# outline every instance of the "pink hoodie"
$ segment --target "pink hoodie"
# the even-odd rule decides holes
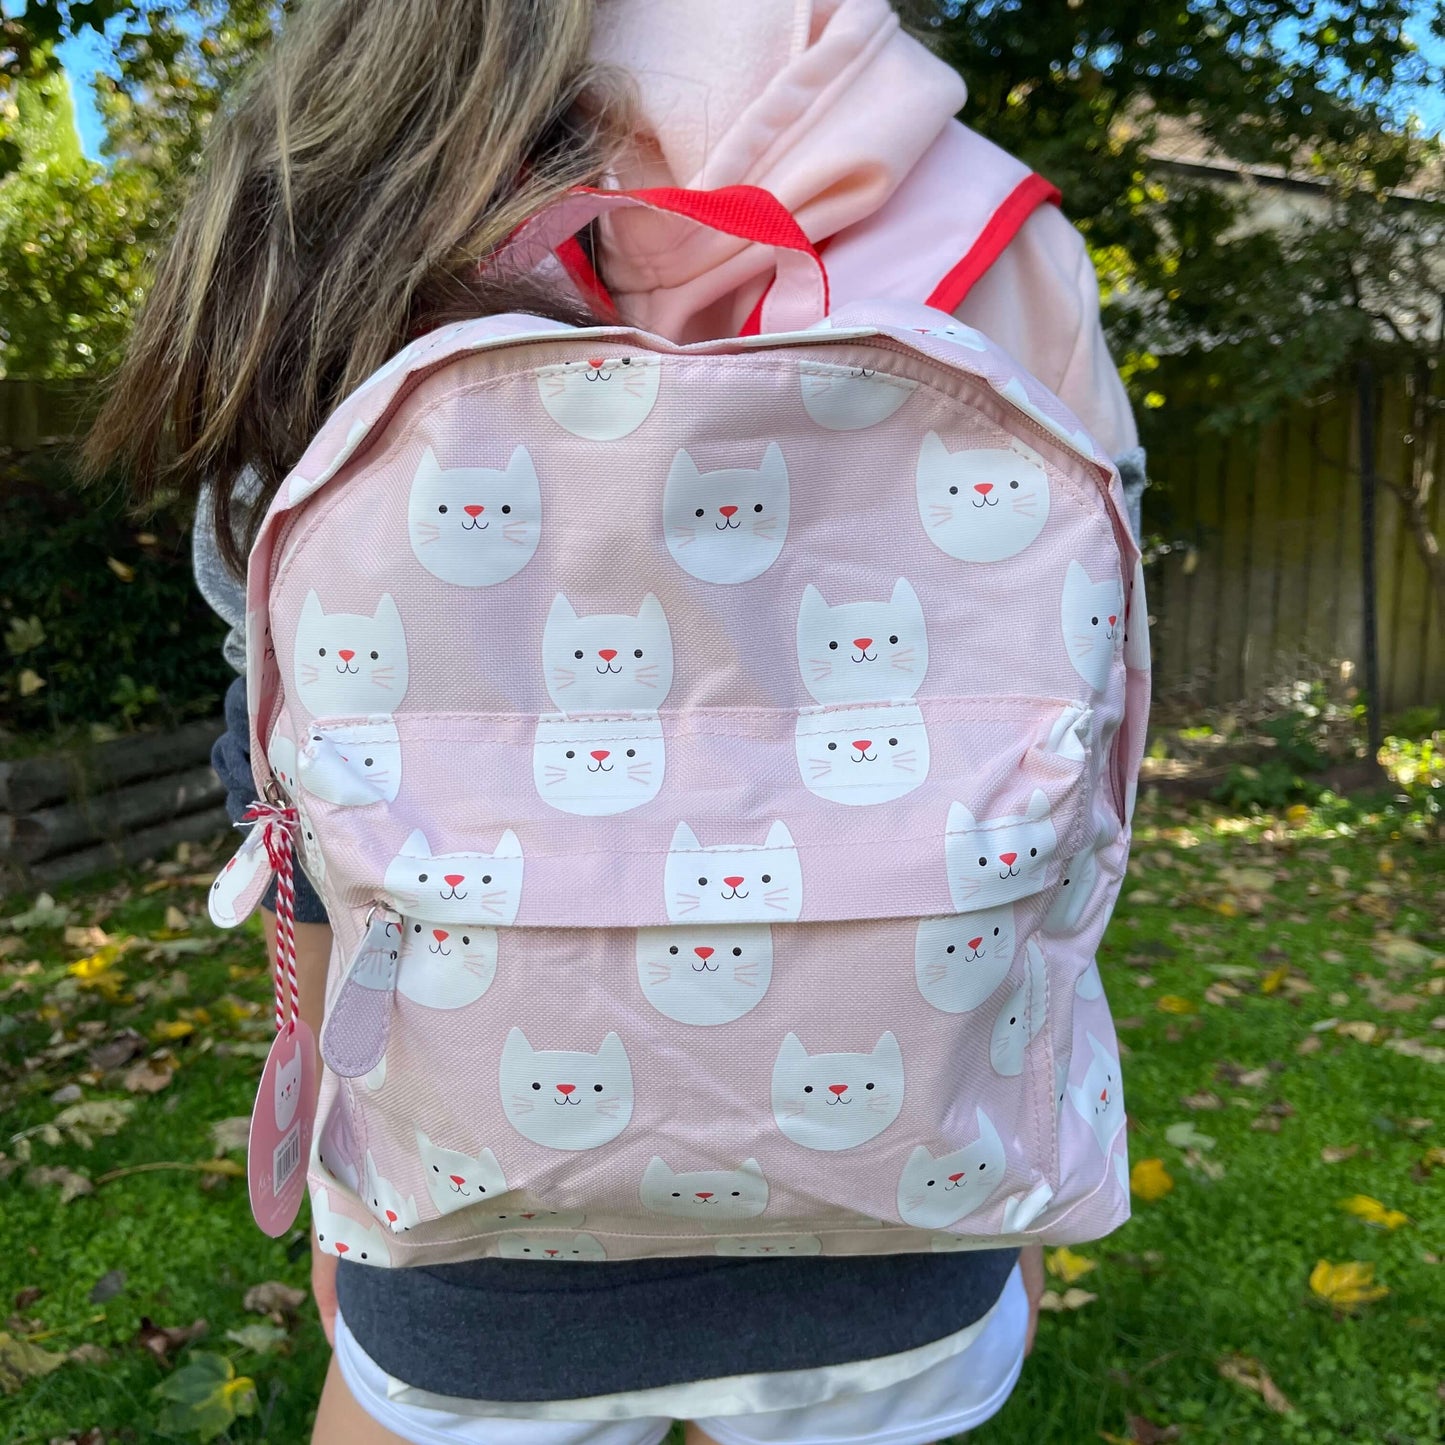
[[[1133,418],[1100,330],[1096,276],[1079,235],[1052,204],[1058,193],[1023,165],[953,119],[967,94],[959,76],[903,30],[886,0],[599,0],[595,54],[632,76],[641,113],[634,155],[615,178],[624,187],[672,185],[701,189],[744,183],[766,188],[787,205],[825,255],[836,305],[868,297],[928,301],[989,334],[1062,397],[1115,456],[1137,445]],[[610,215],[600,226],[600,267],[622,315],[662,334],[685,340],[744,331],[773,274],[772,251],[654,213],[631,211]]]

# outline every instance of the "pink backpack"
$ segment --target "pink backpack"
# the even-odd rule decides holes
[[[780,248],[759,335],[683,346],[621,326],[581,329],[515,314],[450,325],[410,344],[335,411],[275,499],[250,561],[248,639],[257,786],[293,820],[298,857],[327,904],[335,936],[309,1188],[322,1247],[381,1266],[486,1257],[594,1260],[667,1255],[866,1254],[1092,1240],[1127,1217],[1129,1193],[1118,1048],[1094,958],[1124,873],[1147,707],[1148,649],[1141,571],[1116,471],[1060,402],[981,335],[932,309],[889,300],[828,313],[822,262],[788,215],[760,191],[729,192],[581,195],[517,239],[520,258],[611,207],[649,203]],[[244,916],[270,877],[257,828],[212,890],[217,921]]]

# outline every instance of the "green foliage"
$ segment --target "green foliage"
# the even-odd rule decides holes
[[[102,725],[123,729],[215,712],[230,675],[218,651],[225,629],[195,591],[190,570],[187,528],[172,510],[139,523],[130,513],[118,486],[78,487],[58,463],[0,476],[0,702],[8,728],[39,736],[66,728]]]
[[[1270,759],[1257,766],[1235,764],[1229,770],[1223,782],[1214,790],[1213,797],[1220,804],[1244,813],[1279,811],[1293,803],[1318,799],[1321,790],[1308,782],[1294,765],[1282,759]]]
[[[1419,137],[1401,114],[1401,97],[1425,95],[1443,81],[1405,34],[1407,20],[1445,30],[1445,5],[1386,0],[1346,7],[1282,0],[1194,0],[1170,6],[1118,0],[1083,5],[1064,0],[953,0],[935,27],[939,49],[971,83],[966,119],[1060,184],[1068,212],[1084,229],[1103,278],[1110,336],[1135,396],[1150,411],[1168,399],[1159,356],[1191,359],[1190,367],[1171,363],[1170,374],[1202,373],[1213,422],[1223,427],[1262,417],[1331,378],[1365,346],[1403,344],[1435,301],[1430,276],[1445,208],[1440,143]],[[1267,220],[1253,218],[1261,193],[1156,164],[1150,153],[1162,139],[1214,164],[1273,168],[1314,188],[1308,205],[1276,205]],[[1384,204],[1401,187],[1420,193],[1410,205]]]
[[[12,122],[6,134],[14,153],[8,170],[0,157],[0,372],[40,379],[102,374],[116,363],[143,293],[149,256],[162,237],[220,99],[270,37],[279,7],[264,0],[207,0],[188,4],[161,0],[147,5],[74,6],[76,11],[125,16],[126,26],[115,38],[112,55],[118,74],[98,76],[95,84],[108,135],[108,164],[95,164],[80,155],[65,76],[41,63],[10,83]]]
[[[155,1387],[152,1393],[165,1401],[157,1423],[160,1434],[208,1442],[226,1431],[237,1418],[256,1414],[255,1384],[250,1378],[237,1375],[233,1364],[227,1357],[197,1350],[191,1354],[186,1364]]]
[[[1439,819],[1445,818],[1445,729],[1440,729],[1422,738],[1393,735],[1385,739],[1380,754],[1380,761],[1391,780],[1414,805],[1430,816]]]

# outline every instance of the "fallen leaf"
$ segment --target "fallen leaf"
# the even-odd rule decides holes
[[[1413,968],[1427,967],[1433,962],[1435,955],[1432,950],[1410,938],[1383,931],[1376,934],[1372,942],[1375,951],[1386,962]]]
[[[173,905],[167,905],[164,916],[164,926],[167,930],[178,933],[189,931],[190,922],[186,915],[178,908]]]
[[[151,1058],[139,1062],[124,1075],[123,1084],[128,1093],[155,1094],[168,1087],[174,1077],[175,1069],[174,1061]]]
[[[132,1028],[126,1027],[91,1049],[89,1058],[95,1068],[105,1071],[116,1069],[128,1062],[146,1047],[146,1042],[142,1035]]]
[[[1327,1146],[1321,1149],[1320,1154],[1322,1162],[1329,1164],[1343,1162],[1355,1156],[1359,1151],[1361,1145],[1357,1143],[1340,1146]]]
[[[1179,995],[1167,994],[1160,997],[1156,1002],[1156,1006],[1160,1011],[1175,1015],[1187,1015],[1195,1012],[1196,1007],[1192,1001]]]
[[[1066,1247],[1060,1247],[1048,1252],[1045,1256],[1045,1264],[1049,1273],[1063,1282],[1066,1286],[1074,1284],[1080,1278],[1097,1268],[1095,1261],[1074,1252]]]
[[[70,1106],[55,1116],[53,1123],[57,1128],[69,1130],[81,1129],[88,1134],[113,1135],[128,1121],[135,1107],[131,1100],[91,1100]]]
[[[63,1355],[50,1353],[22,1339],[17,1339],[7,1332],[0,1331],[0,1393],[15,1394],[31,1379],[47,1375],[60,1367],[66,1361]]]
[[[1217,1142],[1215,1138],[1199,1131],[1192,1121],[1185,1121],[1168,1126],[1165,1139],[1172,1145],[1181,1149],[1197,1149],[1206,1151],[1212,1149]]]
[[[113,1269],[101,1277],[88,1293],[87,1299],[93,1303],[104,1303],[117,1296],[124,1290],[127,1276],[123,1269]]]
[[[1097,1294],[1088,1292],[1077,1288],[1069,1288],[1062,1295],[1052,1290],[1044,1291],[1039,1302],[1040,1309],[1055,1312],[1073,1311],[1079,1309],[1098,1298]]]
[[[166,1402],[157,1422],[162,1434],[191,1436],[203,1442],[211,1440],[224,1433],[238,1416],[249,1416],[255,1413],[257,1404],[254,1382],[248,1377],[236,1375],[235,1367],[227,1357],[204,1352],[192,1355],[186,1364],[155,1387],[153,1393]]]
[[[148,1316],[142,1316],[133,1342],[148,1350],[162,1365],[168,1364],[171,1353],[204,1336],[208,1329],[208,1321],[198,1318],[189,1326],[167,1328],[156,1325]]]
[[[1157,1201],[1174,1189],[1174,1181],[1166,1169],[1162,1160],[1157,1158],[1139,1160],[1131,1169],[1130,1178],[1131,1193],[1148,1202]]]
[[[250,1120],[248,1116],[233,1116],[213,1122],[210,1129],[211,1140],[218,1155],[247,1148],[249,1138]]]
[[[17,1291],[13,1299],[13,1308],[18,1313],[22,1313],[45,1296],[45,1290],[37,1286],[26,1286]]]
[[[60,1166],[41,1166],[30,1169],[25,1176],[26,1185],[39,1188],[55,1185],[60,1187],[59,1201],[63,1206],[76,1198],[93,1192],[94,1187],[89,1177],[82,1173]]]
[[[198,1173],[215,1179],[223,1177],[232,1178],[246,1177],[247,1171],[245,1165],[239,1161],[223,1157],[218,1157],[198,1162],[193,1166]]]
[[[1313,1033],[1305,1036],[1296,1047],[1296,1053],[1300,1055],[1309,1055],[1320,1051],[1323,1047],[1322,1041],[1318,1035]]]
[[[1204,1110],[1211,1111],[1223,1109],[1223,1102],[1217,1094],[1210,1091],[1200,1091],[1182,1098],[1181,1103],[1186,1107],[1193,1110]]]
[[[290,1338],[285,1329],[267,1320],[257,1320],[227,1331],[226,1338],[259,1355],[268,1355],[274,1352]]]
[[[1182,1157],[1184,1165],[1192,1171],[1199,1172],[1211,1180],[1216,1181],[1224,1177],[1227,1168],[1223,1163],[1209,1158],[1197,1148],[1191,1148],[1185,1150]]]
[[[1264,975],[1260,983],[1260,992],[1265,995],[1271,995],[1277,992],[1285,981],[1289,973],[1289,965],[1281,964]]]
[[[1129,1416],[1129,1434],[1125,1445],[1169,1445],[1180,1438],[1180,1429],[1176,1424],[1165,1427],[1156,1425],[1145,1417],[1135,1414]]]
[[[1309,1276],[1311,1292],[1337,1310],[1351,1310],[1359,1306],[1386,1297],[1390,1292],[1388,1287],[1374,1283],[1374,1263],[1355,1261],[1336,1265],[1326,1260],[1319,1260]]]
[[[152,1036],[158,1040],[173,1041],[185,1038],[195,1032],[195,1023],[184,1019],[157,1021],[152,1027]]]
[[[248,1288],[243,1298],[243,1306],[249,1312],[293,1317],[307,1298],[307,1292],[278,1281],[267,1281]]]
[[[110,1352],[98,1345],[91,1342],[85,1342],[67,1351],[66,1360],[75,1363],[96,1366],[110,1363],[111,1357]],[[82,1441],[93,1438],[103,1444],[103,1438],[97,1429],[80,1438]]]
[[[1388,1208],[1379,1201],[1369,1196],[1357,1194],[1338,1201],[1342,1209],[1370,1224],[1392,1231],[1409,1222],[1408,1216],[1398,1210]]]
[[[1410,1038],[1391,1038],[1384,1046],[1398,1054],[1419,1059],[1426,1063],[1437,1064],[1445,1063],[1445,1047],[1428,1044],[1421,1040]]]
[[[1275,1383],[1259,1361],[1243,1355],[1232,1355],[1218,1362],[1219,1373],[1222,1377],[1260,1396],[1268,1408],[1278,1414],[1292,1413],[1294,1407]]]

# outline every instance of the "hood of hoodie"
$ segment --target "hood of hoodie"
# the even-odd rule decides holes
[[[792,211],[815,244],[872,215],[889,199],[963,104],[967,90],[957,73],[904,31],[886,0],[604,0],[599,4],[594,55],[630,75],[638,111],[635,144],[614,179],[620,187],[671,186],[704,189],[744,183],[767,189]],[[677,219],[640,210],[613,214],[599,225],[599,266],[622,315],[635,324],[682,341],[736,333],[773,273],[773,251]]]

